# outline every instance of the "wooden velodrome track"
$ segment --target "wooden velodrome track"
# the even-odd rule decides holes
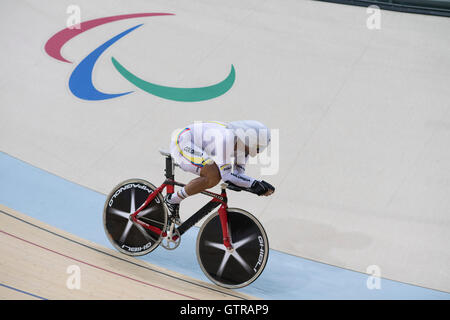
[[[1,274],[0,299],[163,299],[168,300],[183,299],[187,300],[238,299],[252,299],[252,297],[233,291],[224,289],[150,264],[124,255],[45,224],[0,204],[0,266]],[[69,278],[74,275],[69,266],[77,266],[79,270],[79,289],[67,285]]]

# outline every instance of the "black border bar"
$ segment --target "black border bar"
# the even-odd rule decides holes
[[[419,2],[423,3],[423,6],[408,4],[406,0],[402,3],[390,1],[363,0],[314,0],[316,1],[336,3],[343,4],[360,6],[367,7],[371,5],[377,5],[381,9],[402,12],[420,14],[432,15],[446,17],[450,17],[450,9],[444,8],[445,7],[439,8],[436,6],[427,6],[428,1],[424,0]]]

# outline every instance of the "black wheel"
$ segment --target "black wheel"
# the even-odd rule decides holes
[[[202,226],[197,237],[197,255],[198,261],[205,275],[213,282],[220,286],[228,288],[240,288],[248,285],[257,279],[264,269],[268,258],[269,248],[268,240],[265,231],[259,221],[249,213],[243,210],[235,208],[228,208],[227,212],[229,231],[233,248],[229,253],[223,244],[223,239],[218,211],[208,218]]]
[[[109,240],[116,249],[125,254],[135,256],[147,254],[156,248],[159,244],[161,239],[159,235],[134,223],[129,219],[130,213],[134,212],[144,203],[147,198],[157,187],[144,180],[136,179],[131,179],[122,182],[114,188],[108,196],[104,206],[103,217],[104,230]],[[166,229],[168,218],[167,210],[160,193],[158,196],[143,210],[138,214],[138,218],[144,222],[162,230]]]

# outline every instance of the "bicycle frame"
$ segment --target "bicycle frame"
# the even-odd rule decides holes
[[[232,250],[231,239],[229,234],[227,214],[227,200],[226,187],[222,186],[222,191],[220,195],[209,191],[203,191],[202,194],[212,197],[212,199],[201,208],[177,228],[180,236],[188,230],[204,217],[220,205],[219,212],[219,216],[221,224],[224,245],[228,250]],[[174,193],[174,186],[180,186],[184,188],[185,184],[178,182],[174,180],[174,165],[171,156],[166,156],[165,180],[155,191],[150,194],[146,200],[135,212],[130,215],[130,219],[135,223],[161,236],[166,237],[167,235],[166,231],[154,226],[148,224],[140,220],[137,215],[151,203],[159,193],[166,189],[167,194]],[[177,240],[178,236],[174,236],[172,240]]]

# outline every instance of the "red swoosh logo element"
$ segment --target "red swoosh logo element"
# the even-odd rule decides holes
[[[142,17],[154,16],[175,15],[170,13],[139,13],[137,14],[129,14],[107,17],[96,19],[90,20],[80,23],[80,29],[72,28],[74,29],[66,28],[58,32],[54,35],[46,42],[45,46],[45,50],[48,55],[54,58],[63,62],[72,63],[66,59],[61,55],[61,49],[64,44],[76,36],[86,31],[101,25],[119,20]]]

